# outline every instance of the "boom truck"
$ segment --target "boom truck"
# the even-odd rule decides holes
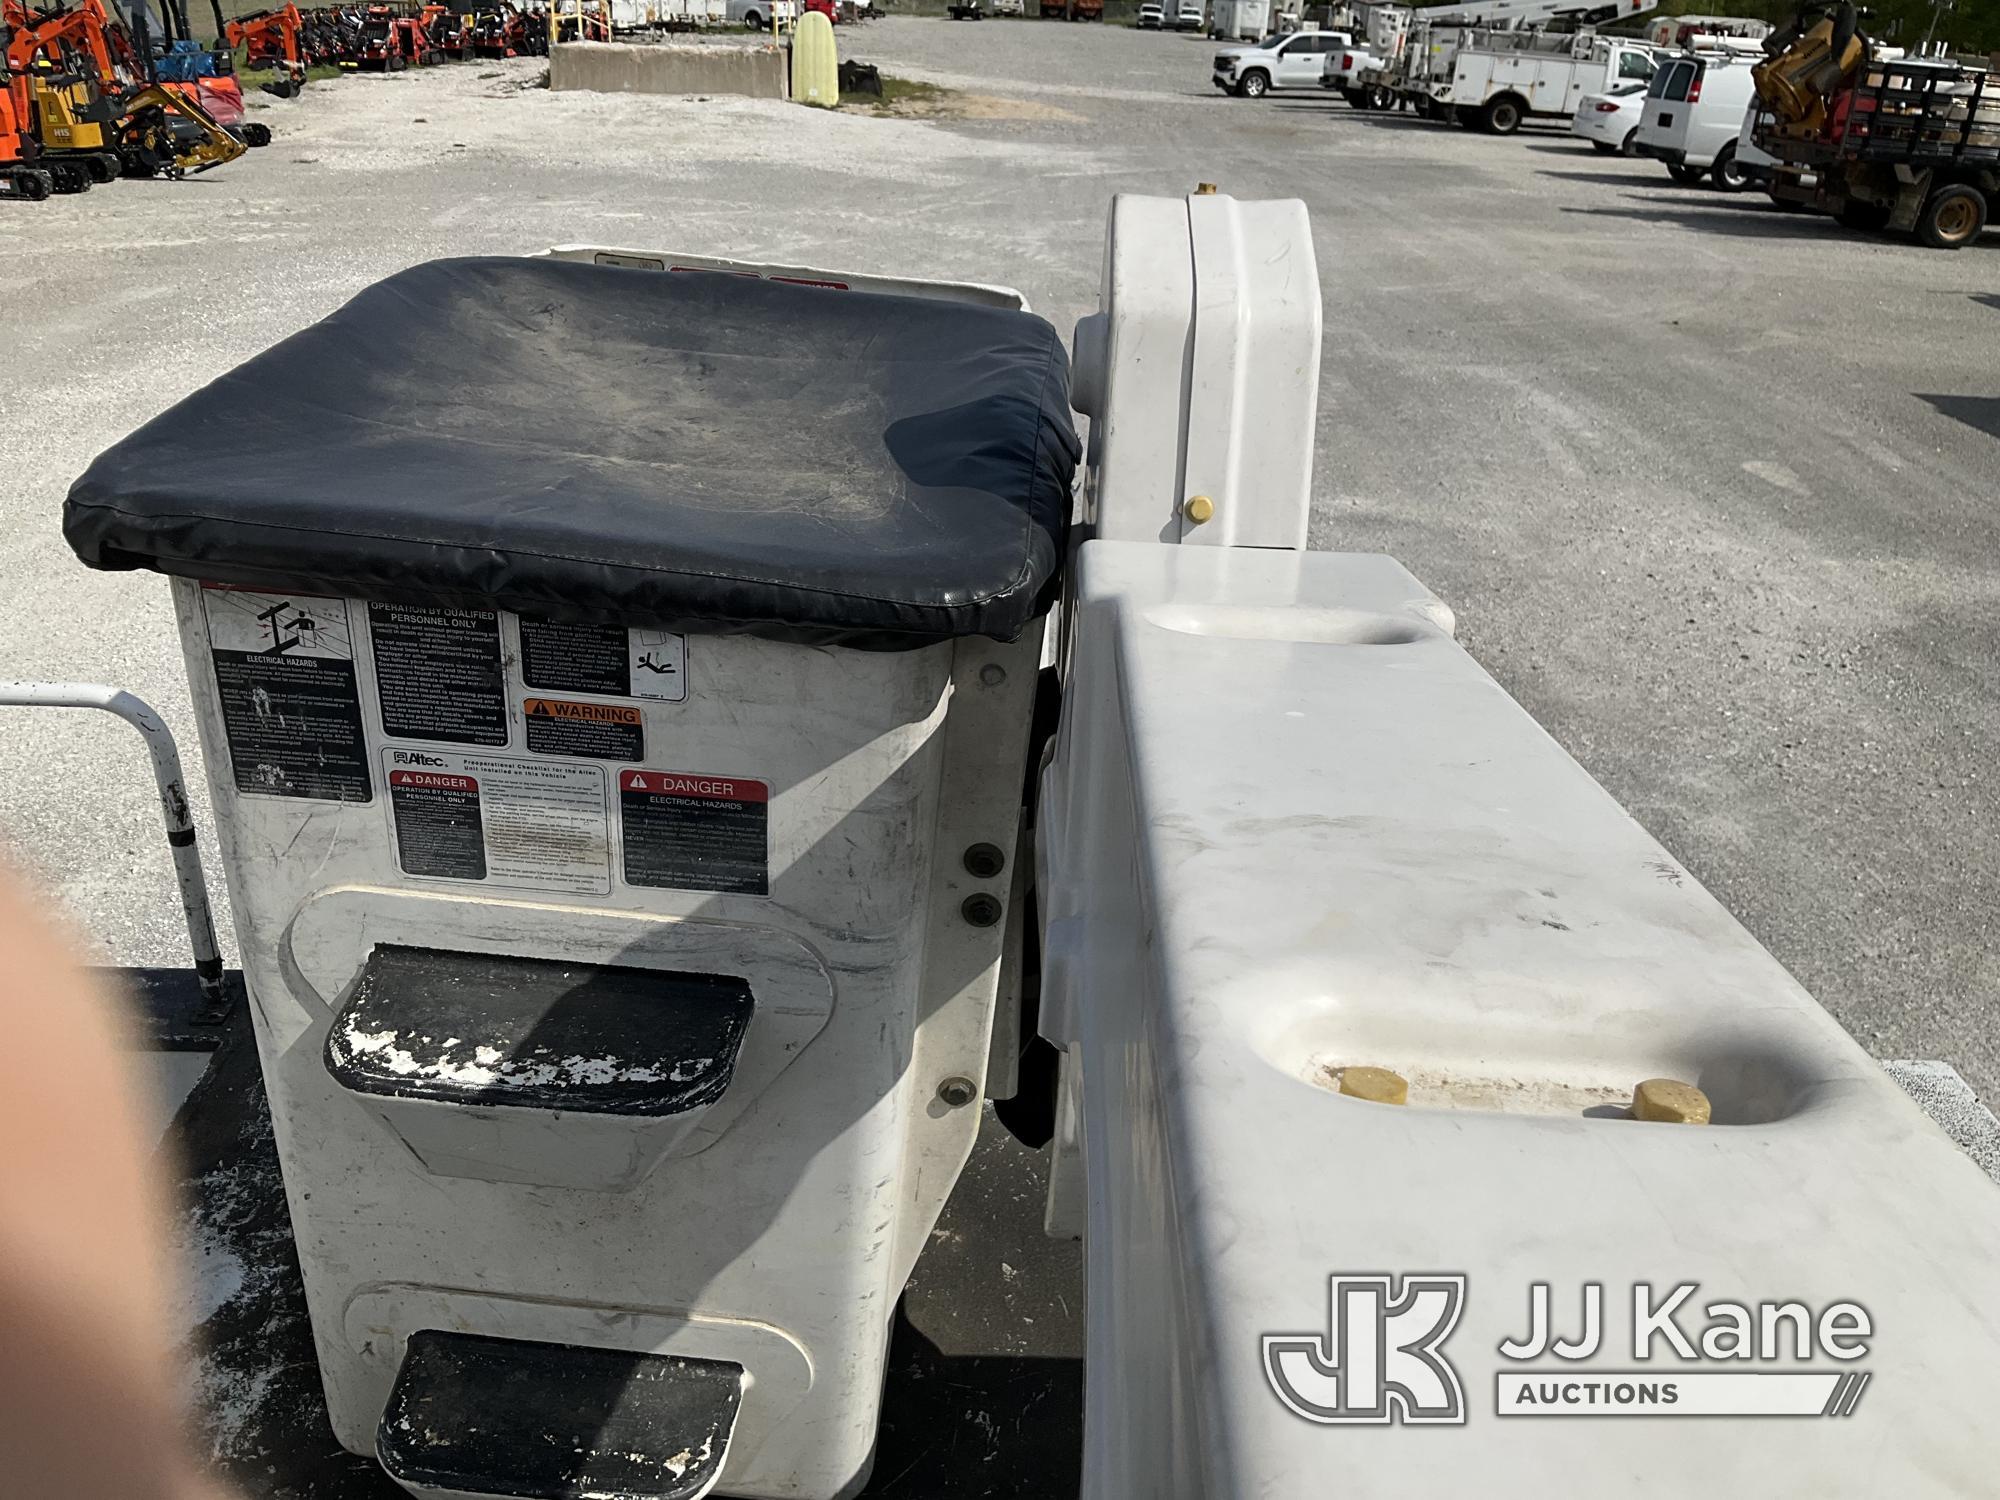
[[[1005,1190],[1045,1193],[1047,1232],[1084,1243],[1081,1500],[1236,1500],[1340,1494],[1525,1500],[1594,1495],[1958,1500],[1989,1487],[2000,1331],[1991,1309],[2000,1197],[1984,1170],[1466,652],[1451,608],[1390,557],[1309,549],[1323,298],[1305,206],[1208,194],[1113,199],[1098,305],[1066,340],[1006,288],[627,246],[433,262],[403,270],[122,439],[70,488],[63,533],[107,587],[172,601],[223,859],[261,1073],[333,1435],[417,1499],[839,1500],[867,1484],[898,1300],[984,1130],[1042,1153]],[[771,393],[802,360],[836,361],[862,398],[797,425]],[[964,1453],[986,1412],[951,1398],[938,1445]],[[269,478],[270,445],[310,441],[323,460]],[[639,380],[676,420],[626,420]],[[205,907],[189,946],[222,988]]]
[[[2000,190],[2000,80],[1989,67],[1947,59],[1892,56],[1863,33],[1855,6],[1847,4],[1802,13],[1765,42],[1766,59],[1753,70],[1760,109],[1751,133],[1757,147],[1778,161],[1771,196],[1809,206],[1854,229],[1904,231],[1932,248],[1961,249],[1980,238]]]
[[[1468,0],[1464,3],[1419,7],[1366,6],[1366,47],[1331,53],[1321,81],[1359,109],[1413,108],[1429,117],[1509,131],[1530,115],[1565,117],[1574,110],[1575,101],[1624,65],[1627,50],[1644,55],[1643,46],[1623,40],[1580,48],[1566,36],[1543,44],[1518,39],[1553,23],[1578,36],[1592,28],[1652,12],[1660,0]],[[1477,53],[1461,83],[1456,73],[1461,50]]]

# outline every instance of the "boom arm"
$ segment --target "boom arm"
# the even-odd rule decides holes
[[[108,19],[99,0],[84,0],[73,9],[32,18],[25,6],[9,2],[4,13],[12,35],[6,52],[11,71],[25,72],[38,54],[47,53],[53,58],[63,46],[78,48],[88,55],[100,79],[108,85],[116,80],[116,69],[107,37]]]
[[[1581,3],[1577,0],[1463,0],[1459,3],[1414,8],[1409,14],[1413,23],[1512,28],[1519,28],[1557,19],[1572,19],[1598,24],[1635,17],[1658,9],[1659,0],[1605,0],[1596,4]]]

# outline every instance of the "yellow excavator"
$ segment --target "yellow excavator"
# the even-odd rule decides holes
[[[132,86],[120,77],[118,52],[130,46],[96,0],[81,0],[67,10],[34,12],[19,0],[4,0],[8,64],[31,103],[32,134],[40,147],[37,165],[50,173],[58,191],[80,191],[120,175],[182,177],[242,156],[246,149],[193,99],[149,81]],[[125,58],[128,69],[139,66],[136,58]]]

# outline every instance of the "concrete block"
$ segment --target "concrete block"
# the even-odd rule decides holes
[[[787,98],[787,62],[785,53],[774,48],[746,46],[664,46],[593,42],[557,44],[551,48],[550,87],[556,90],[582,90],[673,95],[709,95],[726,94],[775,99]]]

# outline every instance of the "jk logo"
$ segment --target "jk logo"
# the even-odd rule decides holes
[[[1337,1275],[1331,1276],[1329,1324],[1326,1333],[1264,1335],[1262,1342],[1266,1377],[1279,1399],[1295,1414],[1316,1424],[1463,1424],[1467,1417],[1458,1373],[1440,1349],[1464,1310],[1466,1276],[1436,1274],[1414,1275],[1390,1275]]]

